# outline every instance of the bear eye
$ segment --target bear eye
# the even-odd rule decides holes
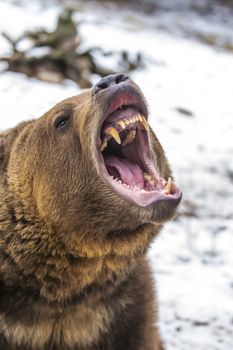
[[[61,129],[65,127],[69,124],[69,120],[70,118],[71,117],[67,116],[63,115],[65,116],[60,116],[55,120],[54,125],[56,129]]]

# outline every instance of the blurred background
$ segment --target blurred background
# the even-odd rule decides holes
[[[78,93],[83,89],[90,87],[104,75],[116,72],[125,72],[140,85],[150,105],[150,123],[164,147],[171,164],[176,182],[183,189],[183,201],[176,219],[165,225],[163,231],[151,247],[149,254],[155,277],[160,305],[159,314],[159,325],[167,350],[190,350],[229,350],[233,349],[233,253],[233,159],[233,0],[154,0],[118,1],[0,0],[0,131],[12,126],[23,120],[38,117],[60,100]]]

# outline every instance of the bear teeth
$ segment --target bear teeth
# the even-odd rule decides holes
[[[116,128],[112,127],[108,128],[105,132],[106,134],[111,136],[118,144],[121,144],[121,139],[119,134]]]
[[[164,193],[167,194],[171,194],[172,192],[172,181],[171,177],[169,177],[166,185],[164,188]]]
[[[100,150],[102,153],[107,146],[107,140],[104,140],[100,146]]]
[[[136,134],[136,130],[134,129],[132,129],[127,135],[125,139],[122,143],[122,145],[123,147],[127,145],[132,143],[135,138]]]
[[[145,117],[143,116],[141,116],[142,120],[141,122],[144,128],[148,131],[149,131],[149,126],[147,121]]]
[[[126,125],[124,121],[122,120],[120,120],[116,122],[117,125],[121,127],[121,129],[125,129]]]
[[[107,146],[107,143],[110,135],[118,144],[122,144],[123,147],[133,142],[134,139],[136,135],[136,129],[132,129],[131,130],[132,127],[136,128],[137,124],[140,124],[147,131],[149,130],[149,126],[147,120],[143,115],[139,114],[129,119],[125,118],[121,119],[115,122],[115,127],[112,126],[107,128],[104,132],[106,135],[99,148],[102,153]],[[131,129],[129,132],[126,137],[126,138],[122,143],[121,138],[119,132],[120,132],[126,129],[130,129]],[[117,131],[117,126],[119,130],[119,126],[121,130]],[[130,128],[127,127],[129,126]]]
[[[148,174],[149,173],[144,173],[144,178],[146,182],[150,182],[154,180],[153,179],[152,175]]]

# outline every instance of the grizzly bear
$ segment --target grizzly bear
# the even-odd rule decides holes
[[[147,104],[138,86],[123,73],[102,78],[93,88],[59,103],[38,119],[24,122],[15,127],[0,134],[0,350],[160,350],[162,345],[156,323],[155,293],[146,254],[150,244],[159,231],[165,221],[173,217],[181,198],[181,190],[172,182],[169,166],[160,143],[148,124],[148,111]]]

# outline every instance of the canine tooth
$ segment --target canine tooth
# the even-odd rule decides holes
[[[134,129],[130,131],[127,135],[125,139],[122,143],[122,147],[126,146],[127,144],[131,144],[133,141],[136,135],[136,129],[135,131]]]
[[[140,120],[144,128],[148,131],[149,130],[149,126],[147,121],[145,117],[142,115],[141,114],[142,121]]]
[[[120,136],[117,130],[118,129],[113,128],[115,127],[111,127],[106,130],[106,134],[110,135],[118,144],[121,144],[121,141]]]
[[[167,194],[171,194],[172,192],[172,181],[171,177],[169,177],[166,185],[164,189],[165,193]]]
[[[142,117],[139,113],[138,118],[138,119],[141,123],[142,121]]]
[[[103,151],[107,146],[107,140],[105,140],[105,142],[104,140],[100,146],[100,151],[103,152]]]
[[[118,120],[116,124],[118,125],[123,129],[125,129],[126,126],[123,120],[119,120],[119,122]]]

